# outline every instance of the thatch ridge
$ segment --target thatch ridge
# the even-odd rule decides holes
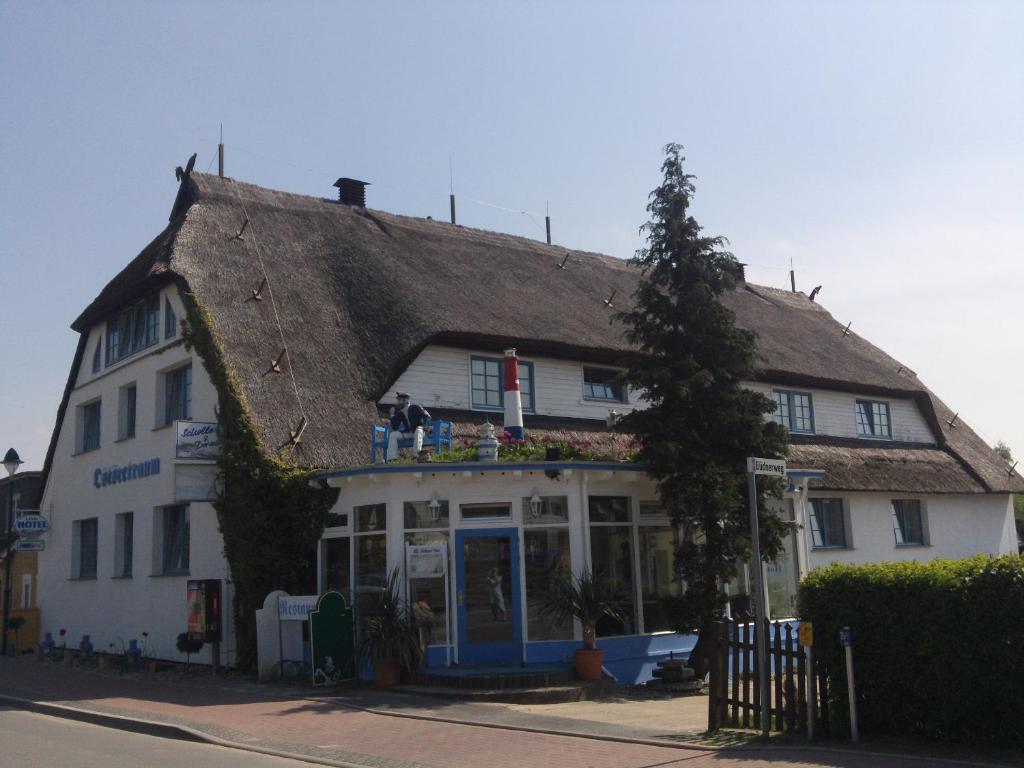
[[[283,192],[195,172],[183,180],[172,221],[94,300],[72,326],[82,331],[159,280],[178,276],[210,311],[267,450],[279,449],[304,415],[309,422],[294,458],[311,467],[333,467],[366,463],[368,428],[390,384],[428,343],[464,343],[497,351],[511,343],[527,354],[546,354],[612,362],[634,352],[604,301],[614,290],[616,308],[628,306],[640,272],[623,260],[508,235],[375,210],[361,212],[328,199]],[[958,472],[977,475],[970,492],[1024,490],[1024,480],[1000,466],[998,457],[962,422],[957,430],[941,429],[949,410],[904,366],[834,319],[822,306],[800,293],[746,284],[724,299],[741,325],[756,332],[766,381],[915,398],[941,441],[936,450],[960,457]],[[280,317],[279,329],[271,301],[251,301],[251,290],[262,282],[261,258]],[[288,350],[283,375],[269,371],[285,345]],[[878,446],[833,448],[848,452],[851,461]],[[244,238],[233,237],[248,217]],[[566,270],[556,268],[568,252]]]

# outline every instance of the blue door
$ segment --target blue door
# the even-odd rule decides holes
[[[520,610],[519,553],[517,529],[483,529],[455,531],[455,549],[459,647],[459,664],[515,664],[522,660],[522,624]]]

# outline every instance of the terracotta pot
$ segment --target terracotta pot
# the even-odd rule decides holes
[[[576,677],[582,680],[599,680],[602,676],[602,672],[604,653],[604,649],[577,649],[575,653]]]
[[[400,660],[397,658],[386,660],[378,660],[374,665],[374,683],[376,687],[388,687],[397,685],[400,681],[401,667]]]

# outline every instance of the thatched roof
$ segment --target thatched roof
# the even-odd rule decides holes
[[[614,363],[631,350],[604,300],[615,290],[617,306],[628,304],[639,275],[624,261],[600,254],[571,251],[566,270],[557,269],[568,249],[522,238],[372,210],[361,212],[333,201],[281,192],[197,172],[183,178],[169,226],[114,278],[72,326],[81,332],[153,285],[177,279],[211,314],[267,450],[279,450],[304,415],[309,421],[293,456],[310,467],[334,467],[366,463],[369,426],[388,387],[427,344],[462,344],[498,350],[511,343],[525,356],[551,355]],[[914,398],[945,444],[939,448],[902,448],[922,460],[919,468],[910,456],[903,467],[924,482],[942,483],[932,469],[938,452],[974,479],[974,492],[1024,490],[1024,480],[1008,473],[1003,462],[961,421],[956,430],[940,429],[949,412],[910,371],[854,333],[849,334],[819,305],[801,294],[747,284],[725,299],[741,325],[757,332],[767,381]],[[880,448],[852,445],[843,449],[852,463],[871,461]],[[251,290],[260,286],[265,271],[274,300],[253,301]],[[289,349],[282,374],[268,372],[284,345]],[[599,421],[584,430],[597,435],[605,430]],[[947,489],[970,486],[959,477]],[[242,239],[232,237],[249,220]]]

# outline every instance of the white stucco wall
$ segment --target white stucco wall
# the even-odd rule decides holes
[[[937,558],[959,558],[982,554],[993,555],[1015,553],[1017,549],[1011,498],[1007,494],[946,495],[922,495],[871,493],[838,493],[834,494],[811,492],[810,497],[840,497],[844,499],[844,511],[848,519],[849,545],[846,549],[823,548],[814,550],[809,525],[802,533],[806,537],[810,568],[820,567],[836,562],[859,564],[904,560],[929,560]],[[897,546],[893,529],[891,499],[921,499],[926,534],[924,546]]]
[[[192,420],[215,422],[216,392],[200,360],[185,349],[179,336],[164,341],[161,314],[160,343],[94,375],[91,368],[94,340],[103,328],[90,330],[90,342],[60,430],[49,479],[41,506],[51,523],[44,552],[39,553],[39,588],[42,633],[66,628],[68,645],[76,648],[82,634],[89,634],[96,650],[107,650],[110,643],[120,644],[148,632],[148,646],[156,658],[183,659],[175,648],[175,638],[186,629],[186,580],[217,577],[227,583],[228,574],[214,509],[210,503],[194,502],[190,505],[190,565],[188,575],[161,576],[161,553],[154,550],[156,509],[175,503],[175,426],[157,426],[159,383],[162,371],[192,362]],[[72,532],[74,520],[98,518],[97,578],[82,580],[72,578]],[[100,449],[75,455],[77,405],[102,397]],[[115,515],[133,511],[133,565],[131,578],[114,578]],[[159,458],[160,474],[96,488],[94,470]],[[134,381],[137,387],[136,437],[118,441],[118,388]],[[228,610],[224,610],[226,639],[222,646],[222,661],[229,661],[233,645]],[[181,319],[183,310],[174,287],[165,289]],[[210,660],[208,646],[196,660]],[[224,607],[230,605],[230,594],[224,594]]]

